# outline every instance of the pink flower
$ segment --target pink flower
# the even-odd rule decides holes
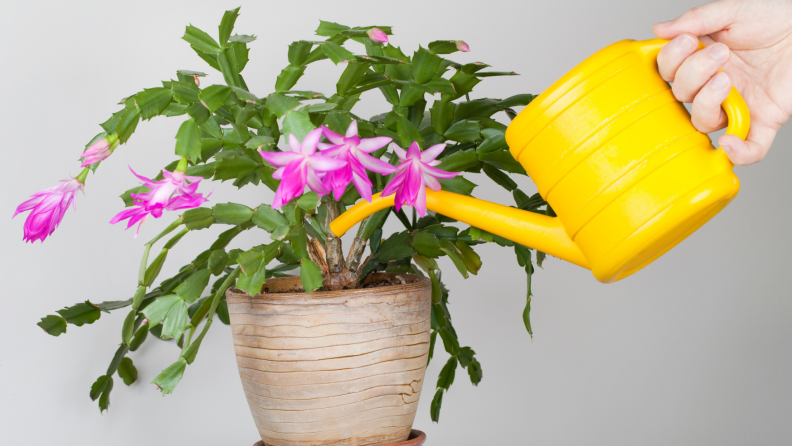
[[[84,160],[80,167],[90,166],[97,163],[105,159],[110,156],[115,148],[118,144],[118,139],[117,135],[111,135],[107,138],[99,139],[89,146],[81,156]]]
[[[455,41],[457,49],[462,52],[469,52],[470,50],[468,44],[461,40],[457,40],[459,41]]]
[[[62,184],[38,192],[29,199],[18,206],[12,218],[25,211],[32,210],[26,219],[24,226],[24,233],[23,240],[31,243],[37,240],[44,241],[59,225],[68,207],[73,203],[77,190],[84,190],[84,183],[74,177],[70,180],[62,180]]]
[[[413,142],[406,152],[395,144],[391,145],[396,154],[403,161],[399,164],[397,172],[384,189],[381,195],[387,196],[395,193],[395,207],[397,211],[404,205],[413,205],[417,210],[421,217],[425,216],[426,208],[426,195],[425,186],[437,192],[442,188],[437,178],[448,179],[455,177],[459,172],[448,172],[432,167],[442,163],[434,159],[444,150],[446,144],[437,144],[421,152],[417,143]]]
[[[274,152],[258,151],[265,160],[272,165],[280,167],[273,174],[273,178],[281,180],[281,184],[277,188],[272,207],[279,208],[294,198],[303,194],[306,185],[321,196],[331,192],[322,184],[321,175],[344,167],[347,163],[315,152],[322,134],[322,128],[311,130],[301,143],[293,134],[289,134],[290,152]]]
[[[333,191],[336,200],[340,199],[351,181],[362,197],[370,203],[372,194],[372,184],[367,175],[366,170],[385,175],[390,174],[396,171],[396,167],[368,154],[383,147],[392,141],[391,137],[359,138],[357,134],[357,124],[354,119],[346,131],[346,136],[342,136],[323,126],[321,128],[324,135],[332,144],[320,143],[318,145],[324,155],[346,162],[346,166],[328,173],[324,178],[323,184],[329,189]]]
[[[135,237],[137,237],[140,227],[147,219],[150,214],[156,218],[161,217],[164,210],[177,210],[197,207],[208,200],[202,194],[196,192],[202,177],[188,176],[179,171],[169,172],[163,168],[162,172],[165,179],[156,182],[150,179],[137,174],[130,167],[130,171],[148,187],[151,191],[141,194],[130,194],[134,201],[134,208],[124,210],[117,214],[109,223],[114,224],[129,218],[127,229],[140,221]]]
[[[380,43],[386,43],[389,41],[387,36],[385,32],[378,28],[374,27],[367,30],[366,32],[372,41]]]

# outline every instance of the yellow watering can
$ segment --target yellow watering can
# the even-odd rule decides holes
[[[669,250],[705,223],[729,203],[738,193],[739,181],[726,154],[712,146],[710,138],[693,127],[687,110],[675,99],[669,86],[658,73],[656,57],[666,40],[655,39],[643,41],[624,40],[602,49],[569,72],[533,101],[512,121],[506,132],[506,140],[513,156],[533,179],[542,197],[552,206],[558,217],[551,217],[444,191],[427,191],[427,209],[592,270],[596,279],[605,283],[615,282],[636,272]],[[371,201],[358,203],[331,223],[331,231],[340,236],[365,217],[394,204],[394,196],[381,197],[377,193]],[[750,119],[746,103],[733,87],[722,106],[728,117],[727,132],[744,139],[749,131]]]

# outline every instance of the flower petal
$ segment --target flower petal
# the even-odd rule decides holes
[[[342,171],[346,170],[348,169],[344,168],[339,170],[327,173],[323,181],[323,185],[328,189],[332,191],[334,196],[336,200],[339,200],[345,191],[347,182],[344,182],[342,179],[338,178]]]
[[[407,152],[407,158],[414,159],[420,159],[420,148],[417,142],[414,141],[410,146]]]
[[[308,157],[308,162],[313,169],[318,172],[327,172],[339,169],[345,166],[348,162],[322,155],[317,154],[312,156]]]
[[[289,134],[289,143],[291,151],[296,153],[300,153],[301,145],[299,140],[297,139],[295,135],[291,134]]]
[[[272,177],[275,179],[281,180],[284,172],[286,169],[286,167],[280,167],[273,172]]]
[[[424,217],[426,213],[426,191],[425,187],[421,187],[414,201],[414,207],[417,211],[420,217]]]
[[[208,200],[201,195],[203,194],[198,194],[196,195],[180,195],[173,198],[169,202],[165,204],[164,208],[171,211],[183,209],[194,208],[199,206]]]
[[[150,179],[137,174],[131,167],[132,166],[128,166],[130,171],[140,180],[147,186],[152,187],[152,185],[156,184],[157,183]]]
[[[12,217],[12,218],[21,213],[27,211],[36,207],[41,201],[45,199],[46,195],[37,195],[39,194],[33,196],[33,198],[27,200],[19,205],[16,209]]]
[[[348,127],[345,135],[347,139],[356,136],[358,136],[358,129],[357,122],[356,120],[352,120],[352,121]]]
[[[83,153],[80,157],[85,157],[97,154],[104,151],[108,149],[110,145],[108,140],[105,138],[101,138],[89,146]]]
[[[423,176],[420,167],[417,162],[412,162],[411,165],[407,171],[402,189],[405,192],[405,201],[413,203],[420,189],[424,187]]]
[[[263,159],[272,165],[282,167],[287,165],[291,162],[302,158],[302,155],[297,153],[291,152],[275,152],[259,151],[259,152]]]
[[[369,171],[385,175],[387,175],[395,172],[397,169],[396,167],[382,160],[381,160],[362,152],[357,154],[356,159]]]
[[[388,196],[396,192],[404,182],[406,175],[404,172],[399,172],[391,178],[391,179],[383,190],[381,196]]]
[[[335,158],[341,158],[343,154],[348,153],[349,151],[349,146],[345,144],[339,145],[333,145],[329,148],[320,152],[322,156],[327,156]]]
[[[423,177],[426,186],[434,191],[438,191],[442,189],[442,186],[438,180],[434,177],[430,175],[424,174]]]
[[[139,207],[134,207],[136,208],[126,209],[122,211],[117,214],[110,220],[109,224],[114,224],[124,220],[142,212],[148,214],[144,209]]]
[[[286,203],[283,201],[282,188],[282,183],[280,184],[276,190],[275,197],[274,195],[273,203],[271,207],[274,209],[277,209],[283,206]]]
[[[402,160],[406,160],[407,154],[407,152],[395,143],[391,143],[390,147],[398,157]]]
[[[392,142],[392,138],[388,137],[377,137],[373,138],[367,138],[361,139],[359,144],[357,145],[357,149],[366,153],[370,153],[383,147]]]
[[[453,178],[459,174],[459,172],[450,172],[435,168],[426,164],[422,164],[420,167],[421,170],[427,174],[438,178],[447,179]]]
[[[304,156],[308,156],[312,155],[316,152],[318,143],[321,138],[322,134],[322,128],[317,128],[308,133],[302,142],[301,147],[301,152]]]
[[[356,174],[362,178],[366,178],[364,179],[371,184],[368,178],[368,173],[364,167],[357,158],[352,157],[349,161],[351,167],[351,171]]]
[[[325,126],[323,124],[320,128],[322,129],[322,134],[330,141],[334,144],[338,145],[344,143],[344,137],[341,135],[334,132]]]
[[[437,156],[441,154],[446,146],[445,142],[440,144],[436,144],[421,152],[420,159],[422,163],[428,163],[434,161]]]
[[[356,174],[353,174],[352,181],[355,187],[360,194],[362,198],[371,203],[372,197],[372,187],[368,178],[362,178]]]
[[[325,195],[331,191],[327,189],[311,167],[308,167],[307,172],[306,178],[308,187],[315,192],[317,192],[320,196]]]

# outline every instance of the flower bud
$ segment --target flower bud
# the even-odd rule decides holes
[[[459,51],[464,52],[469,52],[470,50],[468,44],[461,40],[457,40],[459,41],[455,41],[456,46]]]
[[[31,243],[37,240],[44,241],[60,224],[65,212],[74,201],[77,191],[83,190],[85,178],[89,169],[85,169],[81,175],[70,180],[63,180],[61,185],[55,186],[41,191],[35,194],[28,200],[19,205],[15,211],[14,216],[27,211],[31,211],[24,224],[24,240]]]
[[[375,42],[382,43],[388,43],[388,38],[385,32],[378,28],[374,27],[369,29],[366,31],[371,40]]]
[[[112,151],[110,150],[111,142],[108,138],[101,138],[93,143],[85,150],[81,156],[84,160],[80,167],[90,166],[97,163],[105,159],[111,155]],[[117,143],[117,136],[115,141]]]

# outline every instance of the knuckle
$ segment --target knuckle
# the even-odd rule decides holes
[[[712,117],[707,115],[702,116],[702,113],[695,114],[695,113],[691,116],[691,121],[694,127],[699,131],[703,133],[708,133],[714,130],[713,128],[715,123],[713,123]]]
[[[684,87],[681,82],[677,81],[672,86],[672,91],[675,97],[678,101],[685,102],[692,102],[692,95]]]
[[[659,66],[659,73],[662,79],[667,82],[674,82],[675,78],[674,74],[675,72],[671,69],[667,67],[665,67]]]
[[[700,8],[699,6],[695,6],[693,7],[692,7],[684,13],[683,14],[682,16],[686,18],[691,19],[698,17],[700,14]]]
[[[657,65],[658,71],[661,77],[664,80],[668,82],[672,82],[674,77],[674,70],[668,58],[667,54],[663,52],[666,49],[664,48],[660,52],[657,57]]]

